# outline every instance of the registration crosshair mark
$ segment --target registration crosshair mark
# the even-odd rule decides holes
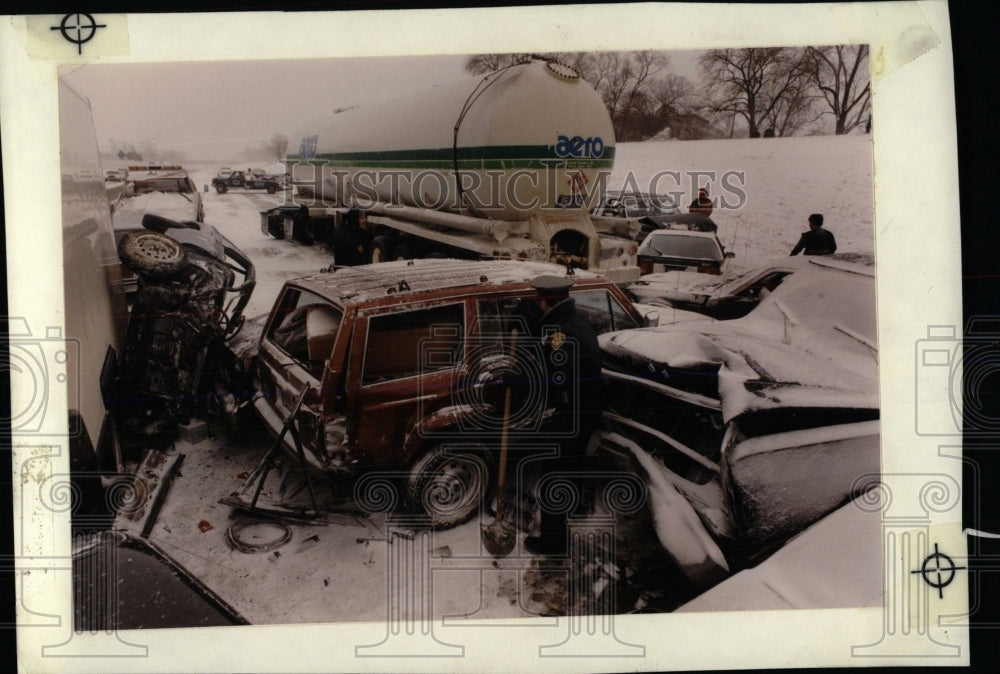
[[[64,16],[59,26],[52,26],[49,30],[59,30],[66,40],[77,45],[78,49],[78,55],[82,54],[82,45],[92,39],[96,35],[97,29],[107,27],[103,24],[97,24],[94,18],[89,13],[72,13]]]
[[[943,599],[943,589],[955,579],[956,571],[967,568],[955,566],[953,560],[947,555],[938,551],[938,544],[934,543],[934,552],[924,559],[921,569],[911,571],[911,575],[920,573],[927,584],[938,589],[939,598]],[[946,565],[940,564],[943,559]],[[931,568],[932,561],[934,566]]]

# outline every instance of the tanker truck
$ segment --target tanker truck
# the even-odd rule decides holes
[[[292,184],[282,205],[261,213],[261,231],[275,237],[331,246],[337,266],[423,257],[543,261],[598,271],[619,283],[638,279],[636,233],[639,223],[623,218],[594,218],[589,211],[604,190],[614,162],[614,132],[608,112],[598,94],[573,69],[558,63],[536,60],[397,100],[337,112],[305,127],[297,150],[286,155]]]

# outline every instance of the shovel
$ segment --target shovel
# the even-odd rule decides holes
[[[504,507],[505,485],[508,439],[508,430],[511,402],[511,388],[508,384],[505,388],[504,403],[497,482],[497,508],[494,522],[488,525],[484,525],[481,530],[481,540],[487,551],[495,557],[507,556],[515,546],[517,533],[515,528],[504,519]],[[510,352],[512,361],[515,353],[517,330],[512,331]]]

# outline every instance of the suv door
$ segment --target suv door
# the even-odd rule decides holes
[[[359,312],[349,364],[349,380],[358,384],[357,392],[348,403],[348,436],[354,439],[352,450],[355,456],[366,454],[374,464],[401,462],[405,438],[418,421],[450,401],[453,385],[462,375],[465,360],[466,310],[464,301],[453,299],[418,308],[395,306]]]
[[[325,370],[339,340],[348,337],[341,334],[342,311],[321,297],[300,288],[287,287],[278,302],[278,309],[269,322],[261,342],[259,351],[261,387],[267,401],[282,421],[286,420],[305,386],[319,394]],[[326,455],[321,424],[322,396],[314,394],[305,399],[297,414],[299,433],[306,451],[318,457],[321,465]]]

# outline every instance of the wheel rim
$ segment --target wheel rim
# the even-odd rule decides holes
[[[472,458],[460,457],[447,457],[435,471],[421,494],[421,502],[425,512],[444,516],[461,517],[477,506],[481,499],[484,475],[484,471],[480,463]]]
[[[145,258],[159,262],[171,261],[177,259],[180,254],[180,246],[170,238],[163,236],[144,235],[139,237],[135,243],[136,250]]]

